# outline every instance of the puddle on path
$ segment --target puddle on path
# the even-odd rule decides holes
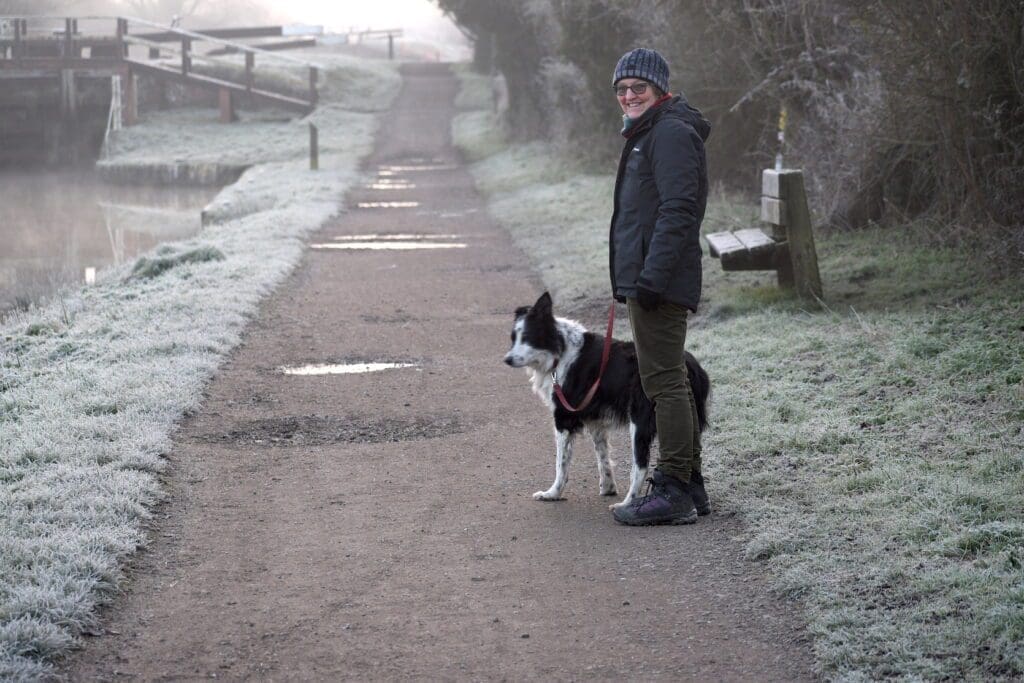
[[[366,189],[381,190],[399,190],[412,189],[416,188],[416,184],[408,182],[384,182],[385,179],[377,179],[379,181],[365,185]]]
[[[372,201],[368,202],[357,202],[357,208],[412,208],[417,207],[421,204],[416,201]]]
[[[460,249],[468,247],[466,243],[449,242],[445,243],[437,242],[391,241],[373,241],[359,242],[353,241],[351,242],[329,243],[315,243],[310,245],[311,249],[332,250],[417,250],[440,249]]]
[[[424,234],[398,233],[396,234],[373,234],[343,235],[337,236],[333,239],[341,241],[374,241],[397,240],[409,241],[416,240],[445,239],[458,239],[462,235],[452,234]]]
[[[455,164],[416,164],[412,165],[385,165],[380,167],[382,176],[386,170],[390,174],[402,172],[436,171],[445,170],[454,170],[458,168]]]
[[[377,362],[372,363],[324,364],[309,364],[301,366],[281,366],[278,371],[288,375],[313,376],[340,374],[360,374],[381,371],[391,369],[417,367],[414,363],[393,363]]]

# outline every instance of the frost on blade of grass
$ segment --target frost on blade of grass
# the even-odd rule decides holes
[[[306,125],[257,114],[231,125],[213,123],[216,113],[181,110],[147,116],[142,124],[120,132],[112,163],[143,166],[149,163],[207,163],[224,157],[251,167],[238,188],[227,188],[211,206],[210,225],[194,238],[158,247],[135,262],[103,270],[92,287],[62,290],[47,306],[14,313],[0,323],[0,679],[39,679],[51,674],[52,661],[66,651],[92,619],[95,605],[108,601],[119,582],[121,561],[145,542],[143,524],[162,495],[157,476],[164,468],[174,426],[184,413],[197,407],[206,382],[235,345],[262,298],[285,278],[301,257],[305,237],[341,210],[341,196],[358,172],[358,161],[371,151],[375,122],[371,114],[346,111],[330,94],[359,97],[345,88],[327,88],[321,107],[311,116],[321,127],[321,171],[308,171]],[[326,80],[343,79],[380,97],[370,100],[374,108],[386,107],[399,81],[392,66],[371,65],[363,76],[351,59],[336,59],[342,73],[325,73]]]
[[[712,425],[704,443],[705,473],[718,508],[738,512],[746,522],[746,558],[764,565],[781,594],[803,601],[820,674],[836,680],[1020,680],[1024,675],[1024,312],[1021,276],[996,279],[963,251],[934,247],[925,225],[815,235],[826,297],[821,304],[807,304],[778,289],[774,272],[723,272],[718,261],[705,259],[702,311],[693,317],[687,340],[710,374],[713,386]],[[511,233],[563,310],[608,300],[607,235],[613,177],[584,176],[539,144],[506,147],[472,165],[478,186],[488,195],[490,213]],[[731,230],[756,224],[756,205],[718,193],[709,200],[704,231]],[[460,126],[486,120],[457,119],[455,140]],[[488,139],[486,130],[474,130],[470,139]]]
[[[158,255],[150,257],[143,256],[138,259],[130,274],[128,279],[148,279],[156,277],[176,266],[182,265],[224,260],[224,253],[212,246],[200,246],[189,250],[178,253],[162,254],[158,251]]]

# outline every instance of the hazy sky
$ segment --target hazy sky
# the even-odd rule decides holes
[[[288,16],[296,23],[323,24],[328,31],[342,31],[351,28],[402,28],[408,31],[424,29],[429,32],[442,31],[456,31],[437,6],[429,0],[344,0],[331,2],[322,0],[265,0],[264,4]]]

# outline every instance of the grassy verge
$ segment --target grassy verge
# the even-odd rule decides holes
[[[351,61],[324,74],[328,83],[363,83],[363,89],[326,88],[332,94],[311,117],[321,125],[321,172],[308,171],[304,123],[267,121],[265,116],[227,126],[197,120],[216,121],[216,111],[159,113],[145,116],[141,125],[120,133],[110,162],[128,165],[182,161],[199,164],[228,156],[250,168],[236,185],[226,189],[207,212],[211,224],[195,238],[162,246],[132,263],[102,271],[95,286],[62,292],[51,304],[8,317],[0,328],[0,680],[41,679],[94,621],[94,607],[108,598],[121,580],[120,561],[145,543],[149,507],[161,497],[159,478],[176,421],[199,404],[202,388],[236,343],[259,301],[286,277],[302,256],[303,238],[341,210],[343,190],[357,177],[357,162],[371,150],[375,119],[360,103],[371,101],[385,109],[400,79],[390,67]]]
[[[1019,680],[1024,674],[1024,327],[1024,277],[992,277],[985,265],[958,251],[931,247],[924,225],[816,236],[826,300],[810,305],[787,297],[774,286],[774,273],[723,273],[717,261],[706,258],[703,309],[693,322],[688,343],[708,369],[713,383],[712,428],[704,446],[709,487],[720,508],[733,509],[745,519],[747,559],[765,565],[779,591],[803,602],[820,673],[835,680],[914,679]],[[455,122],[454,138],[464,148],[492,212],[531,259],[563,311],[587,316],[608,301],[607,236],[613,176],[586,176],[537,145],[508,147],[498,129],[486,130],[487,119],[465,115]],[[710,203],[704,229],[708,232],[752,223],[756,209],[719,194]],[[480,88],[471,74],[463,74],[468,89]]]

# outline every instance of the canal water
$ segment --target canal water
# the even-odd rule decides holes
[[[119,186],[102,183],[91,170],[55,171],[42,169],[20,172],[0,169],[0,319],[15,308],[24,308],[30,303],[39,303],[51,298],[63,285],[86,282],[102,267],[127,261],[162,242],[183,238],[199,232],[201,211],[219,191],[217,187]]]

